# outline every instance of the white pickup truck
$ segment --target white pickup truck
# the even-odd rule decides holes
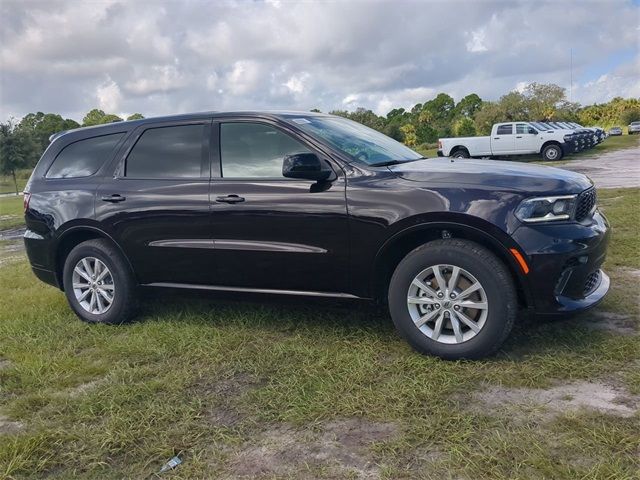
[[[571,130],[540,130],[529,122],[509,122],[493,124],[491,136],[447,138],[438,139],[438,156],[453,157],[459,158],[488,157],[541,154],[543,159],[549,161],[559,160],[566,153],[570,153],[578,149],[575,139],[575,133]]]

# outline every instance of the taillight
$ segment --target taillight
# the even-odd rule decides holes
[[[25,215],[28,210],[31,194],[27,192],[24,192],[23,201],[23,206]]]

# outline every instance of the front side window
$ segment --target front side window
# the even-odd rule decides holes
[[[298,127],[313,136],[321,139],[336,149],[354,159],[372,165],[383,164],[392,161],[409,161],[421,159],[422,155],[412,150],[403,144],[377,131],[358,123],[341,117],[321,116],[309,116],[305,117],[293,117],[289,120]]]
[[[86,139],[75,142],[63,148],[56,158],[46,174],[46,178],[71,178],[86,177],[95,174],[105,161],[107,161],[119,141],[123,137],[124,133],[118,133],[114,134],[106,135]]]
[[[513,133],[513,128],[512,124],[508,124],[504,125],[499,125],[497,129],[497,135],[509,135]]]
[[[257,123],[243,122],[236,123],[222,123],[220,127],[220,144],[222,171],[222,176],[229,178],[273,178],[282,177],[282,170],[284,157],[291,154],[312,152],[309,148],[287,134],[271,126]]]
[[[205,130],[205,124],[195,124],[153,128],[144,131],[127,157],[125,167],[125,176],[136,178],[186,178],[209,177],[208,162],[203,153],[203,149]]]
[[[516,124],[516,134],[526,134],[530,133],[529,131],[530,127],[528,125],[524,124]]]

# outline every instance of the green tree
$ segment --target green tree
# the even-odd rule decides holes
[[[455,108],[455,112],[456,116],[460,116],[472,118],[475,114],[482,107],[483,101],[477,94],[473,93],[464,97],[456,104]]]
[[[83,119],[82,126],[90,126],[110,123],[122,121],[122,119],[114,114],[107,114],[103,111],[99,109],[93,109],[87,113]]]
[[[0,124],[0,173],[4,175],[10,175],[13,179],[16,195],[19,193],[17,184],[16,171],[27,166],[28,158],[33,147],[31,138],[25,134],[21,134],[15,126],[11,119],[8,122]]]
[[[463,117],[457,121],[454,127],[454,131],[457,137],[462,137],[476,136],[476,128],[473,120],[467,117]]]
[[[138,113],[134,113],[126,118],[127,121],[144,119],[145,118],[142,114]]]
[[[417,143],[416,129],[414,125],[410,124],[405,124],[400,129],[403,134],[405,144],[410,147],[416,147]]]

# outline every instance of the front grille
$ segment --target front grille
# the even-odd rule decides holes
[[[598,270],[591,273],[587,278],[585,282],[583,293],[585,297],[592,293],[598,286],[600,282],[600,271]]]
[[[596,189],[593,187],[579,194],[576,208],[575,217],[576,221],[580,222],[584,220],[593,212],[596,205],[597,199]]]

